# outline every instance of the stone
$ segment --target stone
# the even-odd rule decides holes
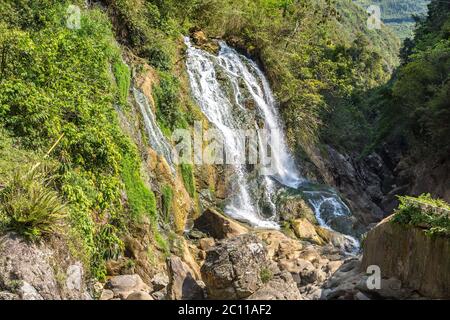
[[[83,288],[82,287],[83,269],[81,265],[82,264],[76,264],[69,266],[66,273],[66,285],[69,290],[75,290],[79,291]]]
[[[127,296],[126,300],[154,300],[152,296],[146,292],[140,291],[135,291],[137,292],[133,292]]]
[[[355,295],[355,299],[358,300],[371,300],[370,298],[361,292],[357,292]]]
[[[114,292],[111,290],[110,290],[107,289],[103,290],[100,296],[99,300],[112,300],[114,297]]]
[[[285,271],[275,275],[261,288],[246,299],[251,300],[302,300],[302,298],[296,284],[293,279],[291,273]]]
[[[106,283],[105,288],[113,291],[114,297],[118,297],[122,299],[126,299],[129,294],[136,291],[142,291],[149,292],[150,288],[143,282],[139,275],[134,274],[132,275],[123,275],[111,277]]]
[[[248,229],[242,225],[235,221],[225,216],[217,211],[210,208],[205,210],[201,216],[194,221],[194,227],[199,230],[208,234],[212,237],[216,239],[220,239],[231,238],[239,235],[248,233]]]
[[[263,286],[261,278],[261,272],[267,268],[268,262],[264,245],[258,237],[252,234],[245,234],[233,238],[224,240],[216,244],[216,246],[207,251],[207,257],[201,269],[202,277],[206,285],[209,299],[242,299],[250,296]]]
[[[321,237],[317,234],[315,227],[312,223],[305,218],[301,218],[293,221],[292,222],[292,228],[295,234],[299,239],[320,245],[324,244],[324,242]]]
[[[3,291],[17,294],[23,299],[42,299],[49,300],[72,299],[89,299],[90,297],[88,293],[87,286],[84,280],[82,263],[73,261],[65,249],[63,245],[52,247],[47,243],[31,243],[14,233],[7,233],[0,237],[0,281]],[[63,281],[58,277],[63,276]]]
[[[365,271],[371,265],[379,266],[382,279],[397,278],[407,288],[414,290],[423,296],[438,299],[450,299],[450,238],[436,236],[432,237],[426,235],[424,231],[415,227],[405,226],[392,222],[392,216],[384,220],[368,233],[364,243],[361,271]],[[401,290],[393,291],[392,280],[391,283],[386,282],[386,286],[379,293],[385,295],[401,296],[405,295]]]
[[[44,300],[44,299],[33,286],[26,282],[23,282],[22,286],[20,287],[18,291],[20,296],[22,300]]]
[[[151,283],[154,291],[159,291],[167,287],[169,283],[169,278],[166,274],[162,273],[158,273],[151,279]]]
[[[184,262],[180,258],[176,256],[171,256],[167,261],[167,266],[169,273],[169,283],[167,289],[167,296],[172,300],[198,300],[204,298],[204,293],[202,287],[196,282],[193,270]]]
[[[209,250],[209,249],[215,245],[215,240],[212,238],[204,238],[199,240],[199,248],[205,251]]]
[[[167,291],[166,289],[162,289],[162,290],[154,292],[151,294],[154,300],[165,300],[167,295]]]

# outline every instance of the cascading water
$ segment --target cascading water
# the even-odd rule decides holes
[[[207,119],[222,133],[227,154],[237,158],[245,147],[245,140],[239,136],[239,129],[258,128],[263,121],[264,128],[270,132],[271,175],[256,175],[251,173],[245,164],[235,164],[235,187],[237,191],[231,198],[224,212],[234,218],[246,221],[257,227],[270,228],[278,228],[276,208],[275,202],[278,189],[283,188],[300,189],[307,181],[300,176],[286,144],[280,120],[277,112],[275,100],[270,89],[267,79],[255,63],[221,42],[221,49],[217,57],[191,45],[189,38],[185,38],[185,42],[188,47],[186,63],[193,95]],[[308,199],[322,225],[329,226],[322,217],[324,205],[335,204],[334,212],[335,216],[351,214],[349,210],[336,194],[302,190],[302,192]],[[259,148],[266,152],[266,146],[258,130]],[[255,189],[263,190],[255,195]],[[266,213],[268,207],[271,214]],[[265,204],[264,209],[261,203]]]
[[[151,108],[150,103],[145,95],[138,89],[133,87],[133,95],[142,115],[150,146],[160,155],[164,157],[169,165],[173,174],[177,173],[176,172],[175,165],[172,157],[173,153],[173,149],[171,145],[164,136],[157,124],[156,120]]]

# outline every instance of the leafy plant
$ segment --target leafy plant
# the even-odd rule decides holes
[[[45,169],[41,167],[33,168],[26,167],[17,170],[5,188],[0,192],[0,214],[5,220],[5,227],[18,233],[30,240],[35,241],[48,236],[59,233],[62,229],[67,212],[67,207],[56,191],[50,187],[52,178]]]
[[[424,194],[417,198],[411,197],[398,197],[400,201],[400,204],[393,218],[393,222],[405,225],[411,225],[425,229],[428,235],[441,236],[450,236],[450,206],[442,200],[438,199],[433,199],[430,194]]]

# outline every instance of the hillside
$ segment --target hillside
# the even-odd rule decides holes
[[[381,9],[382,21],[388,26],[393,29],[396,34],[402,39],[409,37],[412,37],[415,25],[414,16],[418,16],[420,17],[426,15],[427,11],[427,6],[430,1],[428,0],[377,0],[373,1],[363,0],[354,0],[354,2],[364,8],[367,8],[371,5],[378,5]]]
[[[387,27],[373,31],[367,29],[366,12],[350,0],[190,0],[184,1],[134,0],[37,0],[0,2],[0,299],[130,299],[147,300],[220,298],[225,299],[332,299],[347,291],[323,289],[341,266],[357,271],[357,259],[360,237],[396,207],[396,195],[429,192],[448,201],[449,105],[449,4],[433,1],[428,18],[420,22],[415,37],[401,49],[398,37]],[[241,146],[245,157],[252,150],[236,131],[278,129],[269,151],[275,165],[272,174],[260,174],[260,163],[201,163],[189,148],[200,148],[200,158],[209,156],[206,137],[196,137],[197,130],[219,130],[226,144],[221,153],[238,157]],[[407,19],[399,11],[415,12],[422,7],[388,4],[390,18]],[[268,154],[257,134],[257,149]],[[350,288],[352,300],[363,290]],[[341,278],[335,285],[347,285]]]

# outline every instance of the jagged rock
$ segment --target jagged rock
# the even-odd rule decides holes
[[[46,300],[73,299],[79,299],[83,300],[91,298],[88,292],[84,281],[83,268],[81,263],[71,263],[69,257],[58,254],[55,250],[44,244],[34,244],[26,241],[19,236],[13,233],[8,233],[0,238],[0,285],[4,292],[9,292],[21,299]],[[64,281],[57,281],[57,273],[64,275]],[[55,267],[55,261],[59,264]],[[13,295],[4,295],[11,297]]]
[[[167,291],[166,288],[155,292],[154,292],[151,294],[154,300],[165,300],[167,295]]]
[[[21,298],[18,295],[10,292],[0,291],[0,301],[3,300],[18,300]]]
[[[270,281],[249,297],[246,299],[251,300],[301,300],[302,298],[296,284],[293,279],[291,274],[286,271],[274,275],[272,279],[268,280]]]
[[[432,237],[426,235],[423,230],[409,226],[405,226],[392,222],[390,217],[383,221],[375,228],[368,233],[364,243],[364,253],[362,263],[362,270],[366,270],[368,266],[373,265],[379,266],[381,273],[382,279],[395,278],[399,279],[404,286],[415,290],[424,296],[432,298],[450,298],[450,239],[436,236]]]
[[[154,291],[159,291],[167,287],[169,283],[169,278],[166,274],[162,273],[158,273],[152,278],[151,282]]]
[[[261,271],[267,268],[268,263],[264,246],[260,239],[251,234],[245,234],[234,238],[221,241],[207,252],[207,257],[201,269],[202,278],[205,282],[209,298],[216,299],[238,299],[247,298],[263,286],[261,278]]]
[[[169,273],[169,283],[167,289],[167,295],[169,299],[174,300],[198,300],[204,298],[204,293],[203,289],[199,283],[195,280],[195,276],[193,270],[184,262],[178,257],[173,256],[168,259],[167,264],[168,269]]]
[[[248,233],[248,229],[240,224],[238,222],[234,221],[213,209],[209,208],[194,222],[194,227],[199,230],[208,234],[213,237],[217,239],[221,239],[233,237],[243,234]]]
[[[154,300],[152,296],[146,292],[140,291],[136,291],[138,292],[133,292],[127,296],[126,300]]]
[[[134,292],[142,291],[147,292],[151,291],[151,288],[143,282],[139,275],[135,274],[131,275],[122,275],[113,277],[108,280],[105,286],[106,289],[110,289],[114,293],[114,297],[117,297],[121,299],[127,299],[128,295]]]

